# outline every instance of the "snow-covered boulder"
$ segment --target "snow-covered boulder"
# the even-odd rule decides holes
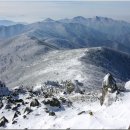
[[[83,85],[84,84],[78,81],[79,80],[74,80],[74,83],[75,87],[74,91],[77,93],[83,94],[84,93],[82,89],[81,89]]]
[[[30,107],[26,107],[24,111],[25,114],[28,114],[32,112],[32,109]]]
[[[56,98],[50,98],[46,99],[42,102],[46,105],[50,105],[52,107],[61,107],[61,105],[60,101]]]
[[[3,116],[0,120],[0,127],[4,127],[7,122],[8,124],[8,120]]]
[[[30,107],[35,107],[40,105],[39,101],[37,99],[33,99],[30,104]]]
[[[114,94],[112,93],[118,93],[116,91],[118,90],[115,79],[113,77],[109,72],[104,78],[102,84],[102,96],[100,98],[100,103],[102,106],[104,102],[107,102],[106,104],[110,104],[112,103],[108,103],[109,101],[107,100],[111,100],[111,101],[115,99],[112,99],[116,96],[113,97]]]
[[[113,92],[118,89],[117,88],[116,82],[112,75],[113,74],[108,73],[104,78],[102,84],[102,88],[111,88],[112,92]]]
[[[104,99],[104,103],[102,103],[106,106],[109,106],[110,105],[117,100],[117,91],[116,91],[113,93],[110,92],[112,91],[108,89],[107,93],[106,94]]]
[[[125,88],[128,90],[130,90],[130,81],[128,81],[127,83],[126,81]]]

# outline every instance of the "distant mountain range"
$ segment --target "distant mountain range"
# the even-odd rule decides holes
[[[130,77],[130,60],[129,56],[130,52],[130,23],[114,20],[110,18],[100,17],[97,16],[93,18],[86,18],[79,16],[72,19],[67,19],[53,20],[49,18],[43,21],[30,24],[17,24],[9,26],[0,26],[0,79],[6,80],[8,84],[12,86],[20,84],[26,82],[25,84],[33,83],[33,80],[29,78],[36,78],[38,82],[43,81],[47,76],[50,72],[52,76],[57,77],[51,73],[55,72],[54,73],[58,74],[58,69],[56,72],[52,71],[47,72],[44,77],[41,73],[40,77],[36,74],[45,69],[47,69],[46,66],[51,65],[51,59],[54,65],[52,57],[58,59],[60,55],[64,55],[59,52],[66,51],[65,55],[68,55],[68,50],[72,49],[81,49],[81,52],[79,54],[83,51],[81,48],[98,47],[102,48],[107,47],[114,49],[112,52],[111,49],[103,49],[99,54],[100,50],[96,48],[96,52],[91,49],[92,53],[87,53],[87,59],[86,63],[92,63],[89,65],[95,65],[98,70],[98,66],[100,70],[97,72],[103,77],[105,73],[103,72],[112,72],[116,75],[118,79],[124,81]],[[48,57],[47,62],[39,63],[43,57],[46,59],[47,55]],[[75,51],[71,50],[73,56],[72,56],[73,59],[75,55]],[[94,74],[94,71],[89,72],[90,75]],[[122,53],[118,51],[122,51],[129,54]],[[49,70],[54,67],[55,66],[50,66]],[[26,67],[30,67],[26,71]],[[81,62],[82,65],[85,62]],[[62,56],[63,59],[66,58]],[[33,74],[33,76],[29,74]],[[70,60],[71,63],[71,57]]]
[[[80,16],[76,17],[72,18],[74,19],[63,19],[56,21],[49,18],[43,21],[30,24],[26,25],[18,24],[10,26],[4,26],[0,27],[0,40],[4,42],[7,38],[9,42],[13,42],[12,39],[16,41],[18,39],[24,35],[37,43],[39,43],[48,48],[53,49],[71,49],[78,48],[93,47],[104,46],[109,47],[126,52],[130,53],[130,23],[125,22],[123,21],[119,21],[108,18],[100,17],[97,16],[93,18],[86,18]],[[21,43],[17,43],[20,44],[21,46]],[[24,42],[24,37],[23,40]]]
[[[16,22],[8,20],[0,20],[0,26],[10,26],[18,24],[22,23],[20,24],[28,24],[26,23],[20,22]]]

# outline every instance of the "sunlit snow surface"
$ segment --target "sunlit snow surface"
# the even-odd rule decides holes
[[[41,106],[37,108],[33,108],[33,112],[28,115],[26,119],[23,118],[23,113],[25,106],[20,107],[19,111],[22,112],[20,116],[16,118],[17,122],[16,124],[12,124],[12,120],[14,113],[15,112],[9,111],[4,109],[4,107],[0,110],[1,116],[5,116],[9,121],[6,126],[5,128],[14,129],[18,128],[25,129],[23,128],[36,129],[61,129],[59,128],[66,129],[68,128],[73,129],[101,129],[126,129],[129,127],[130,107],[130,100],[129,102],[130,96],[130,83],[129,81],[126,85],[127,91],[118,95],[118,99],[111,104],[112,105],[106,105],[100,106],[99,99],[93,102],[85,100],[87,99],[84,94],[84,98],[83,99],[83,95],[72,93],[74,94],[68,95],[64,95],[64,96],[65,97],[69,97],[70,100],[73,101],[73,105],[70,107],[64,105],[62,109],[51,109],[56,112],[56,116],[49,116],[49,114],[45,112],[45,105],[41,103],[42,102],[44,98],[39,96],[38,100],[39,100],[41,104]],[[25,95],[20,95],[19,99],[20,98],[24,99],[24,101],[26,101],[30,102],[30,100],[25,98],[29,95],[27,94]],[[83,112],[81,111],[85,111],[86,112],[78,116],[78,113]],[[60,92],[60,94],[56,96],[58,97],[63,96]],[[93,115],[88,114],[91,110],[93,113]]]

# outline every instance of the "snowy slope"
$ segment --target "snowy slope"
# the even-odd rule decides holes
[[[73,103],[72,106],[68,106],[63,104],[62,108],[60,108],[52,107],[48,109],[52,111],[57,115],[53,116],[50,116],[48,112],[46,110],[47,106],[42,103],[42,102],[44,100],[44,96],[35,97],[35,96],[30,99],[27,97],[29,97],[29,93],[23,94],[19,94],[19,99],[23,99],[27,104],[25,105],[21,105],[18,110],[21,114],[16,117],[12,121],[15,111],[5,109],[5,105],[1,110],[0,109],[1,117],[4,116],[8,119],[9,123],[6,123],[5,127],[4,128],[6,129],[26,129],[24,128],[33,129],[84,129],[128,129],[129,125],[129,121],[130,113],[129,108],[130,110],[130,104],[129,100],[130,96],[130,85],[129,81],[126,85],[127,91],[125,92],[121,92],[118,96],[117,100],[113,101],[111,105],[105,105],[101,106],[99,105],[99,101],[97,98],[94,102],[90,96],[92,94],[87,93],[84,95],[77,94],[75,93],[68,95],[64,95],[60,93],[56,95],[57,98],[61,97],[68,98]],[[26,106],[29,106],[30,101],[31,103],[32,98],[37,98],[41,105],[37,107],[31,107],[32,111],[32,112],[28,114],[24,113]],[[4,98],[3,102],[6,104],[6,100]],[[16,123],[12,124],[13,121],[16,121]],[[26,115],[25,119],[23,116]],[[3,128],[2,126],[1,129],[3,129]],[[89,95],[89,100],[88,98]]]
[[[123,82],[128,80],[130,77],[130,56],[124,53],[119,52],[111,49],[99,47],[99,48],[78,49],[57,51],[53,51],[43,54],[45,55],[39,55],[41,54],[36,55],[35,52],[36,47],[34,45],[34,49],[30,56],[25,50],[24,55],[28,54],[27,56],[23,57],[23,59],[22,59],[16,55],[9,56],[9,59],[2,60],[1,65],[5,63],[3,66],[0,78],[7,83],[8,86],[12,87],[23,84],[23,85],[27,85],[31,86],[39,83],[39,84],[47,81],[48,80],[56,81],[57,79],[58,81],[65,80],[76,80],[76,79],[83,82],[86,89],[97,89],[101,88],[101,81],[105,74],[109,72],[113,74],[117,79],[119,82]],[[9,60],[11,64],[5,64]]]
[[[20,24],[19,22],[10,21],[10,20],[0,20],[0,26],[12,26],[12,25]],[[22,24],[22,23],[21,24]]]

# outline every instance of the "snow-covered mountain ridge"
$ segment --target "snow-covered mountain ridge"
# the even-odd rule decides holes
[[[53,20],[49,18],[43,21],[30,24],[26,25],[19,25],[19,24],[7,27],[2,26],[1,28],[0,26],[0,40],[4,41],[5,42],[7,38],[11,44],[13,42],[12,38],[16,40],[17,40],[17,36],[23,38],[24,41],[23,35],[29,36],[31,39],[38,43],[45,43],[48,45],[52,45],[56,48],[63,49],[69,49],[91,47],[95,47],[104,46],[114,48],[118,50],[124,51],[128,53],[129,53],[130,47],[130,37],[129,39],[130,31],[130,23],[129,23],[122,21],[112,20],[114,19],[102,17],[86,18],[79,16],[72,19]]]
[[[32,86],[33,85],[39,83],[39,84],[45,81],[50,80],[54,81],[59,80],[57,81],[66,80],[78,80],[83,82],[86,88],[91,89],[97,89],[101,88],[101,80],[104,76],[105,74],[109,72],[113,74],[120,82],[124,82],[128,80],[130,75],[129,73],[130,67],[130,56],[127,54],[113,50],[109,48],[104,48],[100,47],[98,48],[74,49],[72,50],[52,51],[43,55],[38,55],[36,56],[34,52],[28,57],[27,56],[22,59],[15,54],[15,57],[14,55],[10,56],[9,54],[8,59],[4,60],[4,56],[1,65],[1,79],[5,81],[6,81],[7,85],[11,86],[13,87],[21,84],[26,85]],[[5,64],[8,63],[10,60],[9,64]],[[32,56],[34,55],[35,57]],[[31,56],[32,58],[29,57]]]

